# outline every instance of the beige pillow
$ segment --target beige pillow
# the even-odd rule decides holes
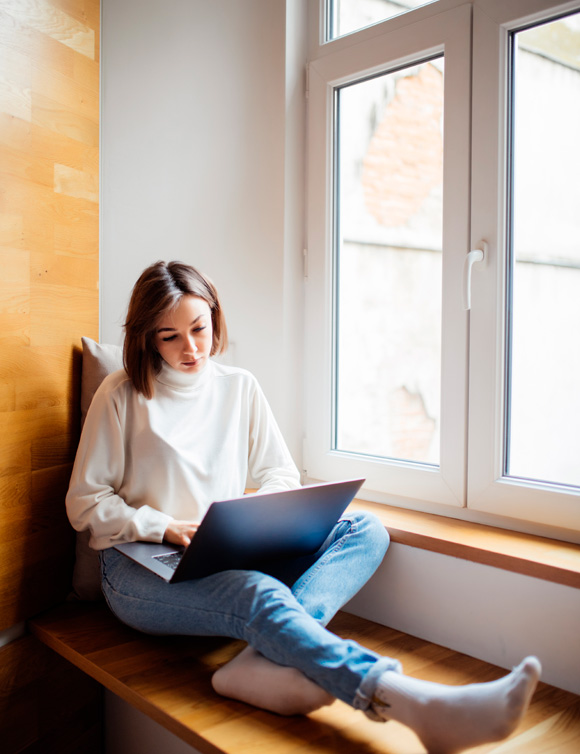
[[[81,426],[83,425],[89,407],[95,392],[105,377],[109,374],[123,367],[122,350],[120,346],[100,344],[89,338],[82,337],[83,350],[81,387]],[[73,591],[72,598],[84,600],[102,600],[100,571],[98,553],[89,547],[88,542],[91,535],[88,531],[78,532],[76,539],[76,555],[72,581]]]
[[[100,344],[89,338],[82,337],[83,353],[81,387],[81,427],[84,422],[90,404],[96,391],[105,377],[123,367],[122,347],[114,345]]]

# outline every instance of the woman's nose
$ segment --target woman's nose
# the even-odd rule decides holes
[[[193,352],[193,353],[197,352],[198,348],[193,337],[189,336],[186,342],[186,350],[189,352]]]

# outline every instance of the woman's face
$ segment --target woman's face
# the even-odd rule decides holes
[[[208,303],[203,299],[193,295],[184,295],[175,310],[163,316],[158,324],[155,336],[155,344],[164,361],[176,370],[187,373],[198,373],[205,367],[212,347],[213,333],[211,311]]]

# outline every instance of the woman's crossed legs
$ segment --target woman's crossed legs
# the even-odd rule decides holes
[[[490,684],[450,687],[421,681],[402,675],[398,661],[384,658],[354,642],[338,638],[322,625],[365,583],[381,561],[389,541],[370,518],[360,515],[346,522],[340,522],[317,561],[290,588],[272,577],[253,571],[226,571],[200,580],[169,585],[111,549],[102,554],[103,590],[113,612],[124,622],[146,633],[229,636],[245,640],[262,657],[249,655],[232,664],[230,678],[234,691],[231,695],[270,709],[272,705],[262,703],[265,687],[267,700],[272,700],[272,687],[277,689],[286,711],[308,711],[337,697],[375,719],[396,719],[413,729],[431,752],[449,753],[507,736],[517,725],[525,711],[539,677],[539,662],[530,658],[504,678]],[[224,667],[222,691],[228,692],[228,668]],[[301,693],[306,696],[306,709],[299,709]],[[298,709],[292,710],[288,702],[298,704]],[[220,689],[220,675],[214,682]]]

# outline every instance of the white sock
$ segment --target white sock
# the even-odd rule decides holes
[[[221,695],[248,703],[254,706],[283,715],[292,715],[307,714],[332,703],[334,698],[295,668],[281,666],[270,661],[248,646],[232,660],[220,668],[212,677],[212,685],[215,691]]]
[[[507,676],[493,682],[460,686],[448,686],[412,678],[393,671],[387,671],[379,679],[373,700],[372,710],[383,719],[393,719],[411,728],[418,736],[430,754],[452,754],[474,746],[500,740],[509,736],[518,725],[526,711],[541,673],[540,662],[534,657],[528,657]]]

